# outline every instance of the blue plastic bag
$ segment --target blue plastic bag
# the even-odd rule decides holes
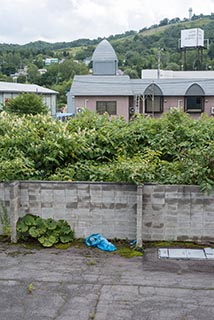
[[[98,232],[97,234],[93,234],[86,238],[85,242],[87,246],[96,247],[104,251],[108,251],[111,252],[117,250],[117,248],[105,238],[100,234]]]

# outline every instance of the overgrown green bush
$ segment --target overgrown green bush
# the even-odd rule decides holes
[[[214,187],[214,118],[203,115],[198,121],[178,109],[174,109],[157,119],[139,115],[128,123],[122,118],[109,119],[108,115],[100,115],[86,110],[75,117],[64,123],[42,115],[20,117],[2,112],[0,116],[0,181],[25,180],[53,180],[76,181],[102,181],[142,183],[179,184],[195,184],[200,186],[203,191],[211,191]]]
[[[10,99],[8,102],[7,101],[3,107],[3,110],[10,113],[13,113],[21,115],[26,114],[30,114],[34,115],[39,114],[47,114],[49,110],[47,106],[43,103],[42,97],[37,94],[33,93],[21,93],[16,98]]]
[[[56,221],[52,218],[46,219],[30,214],[28,214],[18,220],[17,225],[17,230],[19,239],[23,240],[36,239],[42,246],[46,247],[50,247],[58,243],[66,243],[74,241],[74,233],[71,229],[68,223],[64,220],[60,220]]]

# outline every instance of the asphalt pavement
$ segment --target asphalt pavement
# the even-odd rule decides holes
[[[146,249],[143,257],[125,258],[115,253],[104,252],[96,248],[91,248],[74,246],[66,250],[51,248],[41,250],[23,247],[23,245],[12,245],[0,242],[0,320],[197,320],[214,320],[214,261],[180,260],[159,259],[156,248]]]

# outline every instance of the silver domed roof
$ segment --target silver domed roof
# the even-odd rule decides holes
[[[92,61],[118,61],[117,56],[111,44],[105,39],[98,44],[94,52],[92,57]]]

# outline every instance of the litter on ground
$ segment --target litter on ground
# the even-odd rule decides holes
[[[97,233],[98,234],[93,234],[86,238],[85,242],[87,246],[96,247],[104,251],[108,251],[111,252],[117,250],[116,246],[115,246],[104,237],[101,234]]]

